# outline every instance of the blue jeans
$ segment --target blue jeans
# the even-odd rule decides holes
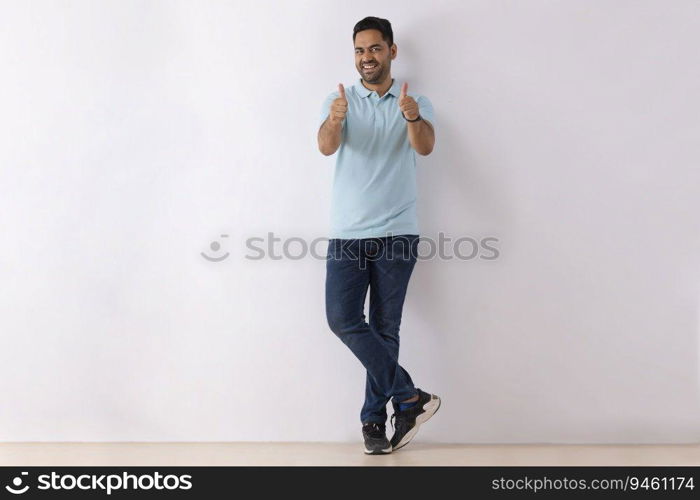
[[[399,350],[399,331],[403,305],[409,280],[417,259],[418,235],[397,235],[375,238],[349,239],[330,239],[326,264],[326,314],[329,327],[355,355],[366,368],[365,400],[359,416],[362,422],[385,422],[387,418],[386,405],[391,398],[397,403],[413,397],[417,392],[410,375],[398,362]],[[365,320],[364,307],[368,286],[370,290],[369,325]]]

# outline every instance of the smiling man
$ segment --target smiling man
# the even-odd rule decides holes
[[[338,152],[334,173],[330,237],[326,266],[326,316],[330,328],[361,362],[366,370],[364,403],[360,413],[366,454],[384,454],[403,447],[414,437],[420,425],[429,419],[440,407],[440,398],[415,387],[410,375],[399,363],[399,330],[406,291],[417,257],[419,234],[416,212],[416,154],[427,155],[432,152],[435,141],[433,109],[427,97],[408,92],[408,83],[400,84],[391,77],[391,64],[398,54],[390,21],[375,17],[365,17],[353,29],[355,64],[361,78],[346,90],[342,84],[328,96],[322,106],[318,142],[319,151],[326,156]],[[386,405],[391,399],[393,407],[394,433],[390,442],[386,436]],[[365,322],[364,305],[368,288],[370,290],[369,323]]]

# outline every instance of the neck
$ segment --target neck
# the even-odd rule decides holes
[[[376,91],[379,97],[383,96],[391,87],[393,83],[393,79],[389,74],[384,81],[376,84],[367,83],[364,79],[360,80],[364,87],[370,90]]]

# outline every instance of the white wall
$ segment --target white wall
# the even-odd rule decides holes
[[[399,49],[391,74],[432,99],[438,124],[435,153],[419,160],[419,212],[423,237],[498,237],[497,260],[420,260],[412,278],[403,315],[401,360],[418,386],[443,396],[443,408],[420,433],[425,441],[489,443],[543,442],[572,443],[692,442],[700,440],[700,251],[700,117],[697,1],[415,1],[295,2],[35,1],[0,4],[0,284],[0,441],[359,440],[359,415],[365,380],[361,365],[327,327],[324,309],[325,262],[314,258],[250,261],[244,239],[272,232],[281,239],[326,237],[333,161],[317,152],[315,138],[321,100],[340,83],[356,80],[351,41],[352,25],[367,14],[390,18]],[[215,239],[230,256],[219,263],[201,256]]]

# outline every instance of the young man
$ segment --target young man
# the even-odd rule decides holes
[[[317,146],[323,155],[333,155],[337,150],[332,201],[331,230],[326,267],[326,314],[330,328],[366,367],[365,401],[360,414],[366,454],[383,454],[401,448],[412,439],[421,424],[428,420],[440,407],[440,398],[415,387],[409,374],[399,363],[399,328],[407,286],[416,261],[419,236],[416,213],[416,154],[429,155],[434,147],[433,107],[425,96],[415,94],[408,96],[407,83],[401,85],[391,77],[391,61],[398,55],[390,21],[375,17],[365,17],[353,29],[355,64],[361,78],[346,91],[342,84],[323,102]],[[386,403],[392,399],[394,434],[389,442],[386,436]],[[370,291],[369,324],[365,322],[364,305],[368,287]]]

